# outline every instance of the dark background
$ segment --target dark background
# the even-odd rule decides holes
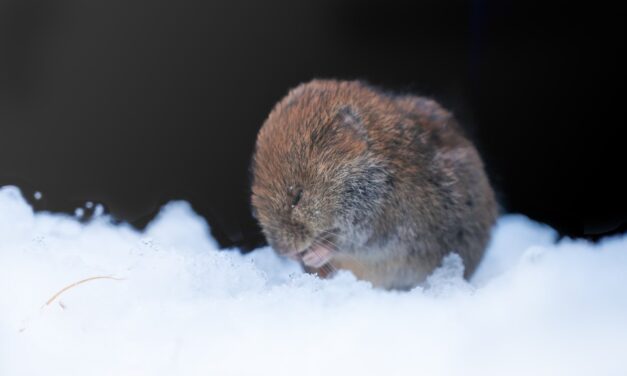
[[[575,8],[574,2],[488,1],[354,1],[348,0],[288,1],[90,0],[0,0],[0,185],[16,184],[31,198],[34,191],[43,191],[44,199],[33,203],[38,210],[71,211],[88,200],[102,202],[115,217],[142,227],[166,200],[188,199],[196,210],[207,218],[220,244],[251,249],[263,241],[248,209],[248,166],[257,131],[272,106],[293,86],[316,77],[366,80],[385,88],[431,96],[450,108],[467,128],[481,150],[505,211],[522,213],[556,227],[562,235],[595,239],[607,234],[625,231],[624,130],[625,13],[609,3],[596,2]]]

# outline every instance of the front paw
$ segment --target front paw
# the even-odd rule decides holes
[[[302,260],[305,265],[312,268],[319,268],[323,266],[329,262],[332,258],[332,251],[324,247],[313,247],[305,252],[302,257]]]

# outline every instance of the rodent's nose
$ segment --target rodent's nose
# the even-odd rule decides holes
[[[310,240],[308,232],[303,224],[289,223],[273,228],[266,228],[265,235],[270,246],[278,253],[282,255],[296,254],[304,250]]]
[[[290,249],[289,245],[284,242],[273,236],[267,236],[267,239],[268,243],[272,249],[281,254],[289,253]]]
[[[268,239],[269,244],[278,254],[292,258],[296,256],[299,251],[301,251],[293,242],[289,242],[286,238],[281,240],[275,238],[273,239]]]

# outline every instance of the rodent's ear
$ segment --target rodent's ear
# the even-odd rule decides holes
[[[363,141],[368,141],[368,135],[362,120],[357,113],[352,107],[348,106],[343,106],[338,112],[336,116],[339,123],[353,134],[354,137]]]

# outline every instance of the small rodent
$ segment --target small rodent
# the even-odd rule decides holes
[[[292,89],[273,109],[259,131],[251,166],[253,213],[269,243],[279,254],[300,260],[311,270],[323,272],[329,268],[350,270],[359,278],[388,289],[409,289],[421,283],[441,262],[444,256],[454,252],[460,255],[465,265],[465,278],[471,276],[483,256],[497,212],[495,198],[477,150],[463,134],[454,117],[433,100],[416,96],[385,93],[358,81],[315,80]]]

